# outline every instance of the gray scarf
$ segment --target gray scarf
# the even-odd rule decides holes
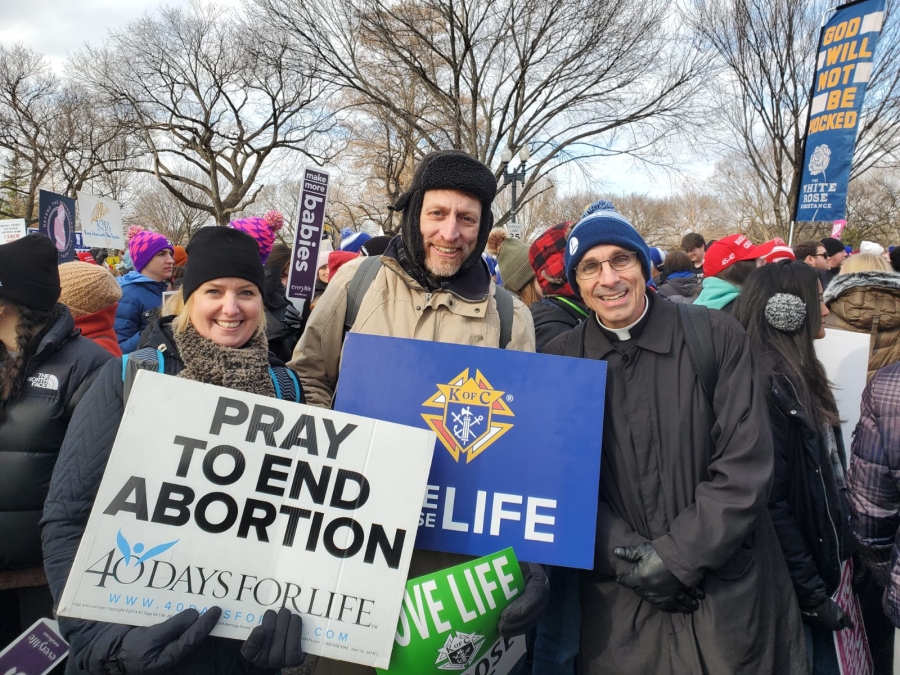
[[[200,335],[190,323],[184,333],[174,334],[174,340],[185,367],[178,376],[183,378],[274,398],[276,394],[269,372],[268,343],[264,333],[254,337],[241,348],[233,348],[220,345]]]

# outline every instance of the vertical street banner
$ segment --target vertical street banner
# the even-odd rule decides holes
[[[304,304],[313,298],[317,270],[317,260],[323,232],[330,177],[329,172],[316,168],[306,168],[303,175],[302,188],[295,231],[293,249],[286,296],[298,310],[302,311]]]
[[[44,190],[39,190],[39,229],[40,233],[50,238],[56,246],[59,256],[58,260],[60,264],[75,260],[75,201],[70,198]]]
[[[82,232],[82,246],[89,248],[95,247],[111,249],[125,249],[121,211],[118,202],[114,200],[93,195],[86,192],[77,192],[77,199]]]
[[[838,6],[821,31],[808,120],[803,169],[794,216],[796,222],[832,222],[845,219],[847,192],[862,107],[868,83],[873,71],[875,50],[885,17],[885,0],[862,0]]]
[[[8,219],[4,220],[0,220],[0,245],[6,244],[24,237],[27,232],[26,223],[24,219]]]
[[[389,669],[378,672],[389,675],[440,675],[449,671],[465,675],[506,675],[514,668],[525,651],[525,637],[505,638],[500,636],[497,626],[501,613],[524,589],[524,582],[513,549],[508,549],[409,581],[406,588]]]
[[[141,370],[133,387],[58,608],[58,615],[138,626],[155,625],[186,609],[223,609],[212,635],[245,640],[267,610],[285,608],[303,617],[302,648],[307,653],[385,669],[390,660],[434,444],[434,433]]]
[[[586,569],[593,568],[607,365],[602,361],[362,334],[349,332],[345,340],[334,410],[434,430],[437,439],[416,539],[416,548],[479,556],[512,546],[519,560]],[[548,384],[556,393],[548,396]]]

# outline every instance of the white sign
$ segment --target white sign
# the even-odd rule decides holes
[[[83,246],[118,249],[124,249],[125,245],[120,205],[114,200],[100,197],[84,192],[78,191],[77,196],[78,208],[82,231]]]
[[[844,443],[849,460],[852,435],[860,416],[860,406],[863,391],[867,383],[867,375],[870,339],[869,334],[826,328],[826,337],[814,342],[817,355],[824,367],[828,378],[831,383],[840,418]]]
[[[109,461],[58,610],[59,615],[142,626],[156,624],[186,608],[222,607],[223,614],[212,635],[245,639],[267,609],[286,607],[303,617],[302,647],[308,653],[380,668],[388,667],[435,441],[433,432],[282,401],[141,370],[135,379]]]
[[[6,220],[0,220],[0,245],[6,244],[19,239],[25,237],[27,231],[25,219],[8,219]]]

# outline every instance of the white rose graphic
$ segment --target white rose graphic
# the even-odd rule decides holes
[[[816,147],[810,160],[808,167],[809,170],[812,175],[823,174],[829,165],[831,152],[829,147],[823,144]]]

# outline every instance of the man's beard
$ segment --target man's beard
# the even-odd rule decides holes
[[[435,278],[445,278],[454,276],[459,270],[472,253],[474,249],[474,244],[461,244],[461,254],[454,259],[450,260],[435,257],[433,258],[428,255],[429,245],[436,242],[427,242],[425,247],[426,251],[424,266],[427,272]]]

